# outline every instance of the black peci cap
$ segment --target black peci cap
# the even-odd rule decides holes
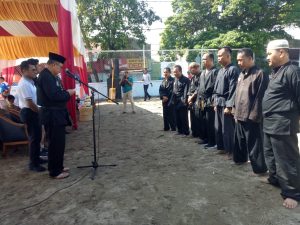
[[[49,52],[49,59],[52,60],[56,61],[63,64],[65,62],[66,58],[60,55],[55,53]]]

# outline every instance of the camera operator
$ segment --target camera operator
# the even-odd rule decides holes
[[[133,80],[131,76],[130,78],[128,71],[125,71],[124,75],[122,79],[119,84],[122,86],[123,100],[123,114],[127,112],[126,110],[127,100],[129,100],[131,104],[132,111],[133,115],[135,113],[134,108],[134,103],[132,93]]]

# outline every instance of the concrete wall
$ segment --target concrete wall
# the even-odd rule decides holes
[[[134,81],[133,88],[133,96],[136,97],[143,97],[144,95],[143,82],[139,81]],[[163,80],[154,80],[152,82],[153,86],[152,88],[151,85],[149,85],[148,92],[151,96],[159,96],[159,87],[162,81]],[[100,82],[98,83],[89,83],[89,85],[93,87],[101,93],[105,95],[107,95],[107,83],[105,82]],[[95,97],[97,99],[102,99],[105,97],[101,96],[98,96],[98,94],[96,94]],[[77,93],[79,96],[79,86],[80,85],[76,84]]]

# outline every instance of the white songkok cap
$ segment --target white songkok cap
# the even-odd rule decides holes
[[[283,39],[277,39],[279,40],[274,40],[269,42],[267,48],[267,50],[284,49],[289,48],[289,44],[287,40]]]

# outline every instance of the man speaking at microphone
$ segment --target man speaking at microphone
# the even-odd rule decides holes
[[[49,139],[48,150],[48,168],[50,177],[57,179],[62,179],[69,176],[69,169],[63,167],[65,143],[65,126],[69,124],[69,119],[66,104],[69,100],[71,96],[75,94],[75,89],[64,90],[58,76],[61,72],[65,59],[63,56],[49,52],[49,59],[47,63],[47,67],[40,74],[37,81],[37,102],[41,107],[41,119]]]

